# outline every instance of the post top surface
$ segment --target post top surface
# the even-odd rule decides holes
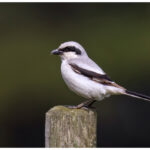
[[[54,112],[58,112],[56,111],[60,112],[61,110],[62,114],[64,112],[65,113],[66,112],[79,113],[85,113],[96,112],[96,109],[86,108],[77,109],[75,108],[70,108],[66,106],[60,105],[52,107],[47,113],[49,113],[47,114]]]

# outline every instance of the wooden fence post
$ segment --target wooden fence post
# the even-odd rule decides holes
[[[97,118],[97,114],[95,110],[91,109],[83,109],[85,108],[79,109],[73,109],[63,106],[55,106],[46,113],[45,135],[45,147],[62,147],[60,148],[69,147],[75,147],[73,148],[80,147],[96,147],[96,136]]]

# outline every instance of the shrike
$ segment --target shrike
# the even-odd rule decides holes
[[[70,89],[77,94],[87,99],[89,99],[88,100],[76,106],[73,108],[90,107],[95,101],[99,101],[111,95],[119,95],[121,94],[130,96],[150,101],[150,97],[145,95],[130,91],[129,91],[125,88],[119,85],[110,79],[106,74],[94,61],[89,58],[84,48],[78,43],[73,41],[69,41],[69,42],[62,43],[59,47],[51,52],[51,53],[55,55],[59,55],[61,58],[62,63],[61,64],[61,70],[62,76],[65,82]]]

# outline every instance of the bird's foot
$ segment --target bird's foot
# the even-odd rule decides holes
[[[72,105],[63,105],[66,107],[72,109],[77,109],[79,107]]]
[[[91,108],[91,107],[87,107],[87,106],[79,106],[79,105],[74,106],[72,105],[71,107],[70,105],[65,105],[65,107],[70,108],[70,109],[85,109],[88,110],[89,108]],[[94,108],[92,107],[92,108]]]
[[[81,109],[82,108],[87,110],[88,109],[94,109],[96,108],[91,105],[96,101],[94,100],[89,100],[87,101],[75,106],[66,105],[66,107],[70,108],[71,109]]]

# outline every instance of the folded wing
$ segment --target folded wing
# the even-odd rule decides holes
[[[75,64],[71,63],[69,64],[74,71],[79,74],[83,75],[88,78],[96,82],[100,83],[104,85],[110,86],[114,86],[119,88],[123,88],[124,90],[124,88],[120,86],[111,80],[110,77],[105,74],[100,74],[93,71],[92,71],[82,68]]]

